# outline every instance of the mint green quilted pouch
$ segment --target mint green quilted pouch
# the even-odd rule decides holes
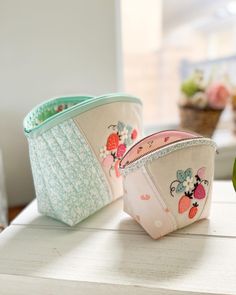
[[[24,130],[29,142],[29,150],[39,212],[52,217],[72,226],[76,224],[119,197],[123,195],[123,181],[118,169],[120,160],[124,154],[142,135],[142,105],[139,99],[125,94],[111,94],[98,97],[82,96],[57,98],[45,102],[35,107],[24,119]]]

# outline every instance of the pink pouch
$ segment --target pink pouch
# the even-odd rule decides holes
[[[205,218],[209,215],[212,185],[214,173],[214,160],[216,148],[214,141],[209,138],[205,138],[197,134],[181,131],[169,130],[171,131],[162,131],[146,137],[133,146],[124,156],[120,163],[120,170],[124,177],[124,185],[125,189],[124,202],[124,211],[133,217],[146,231],[152,238],[156,239],[173,231],[188,225],[200,219]]]

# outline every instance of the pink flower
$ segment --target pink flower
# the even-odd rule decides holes
[[[123,156],[126,150],[126,145],[124,144],[120,144],[117,149],[117,157],[120,158]]]
[[[133,129],[133,130],[131,134],[131,139],[134,140],[137,138],[137,134],[138,134],[136,129]]]
[[[208,102],[209,100],[209,106],[215,109],[223,109],[225,106],[230,95],[230,93],[228,89],[223,84],[218,82],[210,85],[207,90]]]

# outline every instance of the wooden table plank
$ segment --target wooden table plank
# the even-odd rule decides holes
[[[83,229],[79,231],[69,231],[63,228],[34,228],[22,226],[10,226],[0,237],[0,273],[5,274],[47,278],[62,280],[83,281],[107,284],[133,285],[152,288],[182,291],[203,292],[226,294],[236,294],[236,239],[232,238],[205,237],[199,236],[172,237],[168,236],[156,241],[143,234],[114,231],[107,231]]]
[[[138,286],[102,283],[74,281],[70,280],[61,280],[26,276],[12,275],[0,275],[1,291],[1,295],[14,295],[12,294],[23,295],[29,294],[38,295],[59,295],[65,294],[76,295],[80,294],[113,295],[127,294],[144,295],[195,295],[204,294],[197,292],[179,291],[167,289],[155,288],[151,288],[147,286]],[[213,295],[213,293],[207,293],[207,295]]]
[[[48,217],[43,216],[38,213],[36,201],[33,201],[25,211],[13,221],[12,225],[20,225],[44,227],[59,227],[77,231],[81,228],[127,231],[131,231],[144,233],[144,231],[140,225],[123,212],[123,203],[122,199],[120,199],[103,209],[79,224],[71,228],[64,224]],[[214,236],[227,236],[236,237],[236,197],[233,189],[229,186],[229,182],[216,182],[214,186],[215,190],[213,193],[213,201],[210,219],[208,220],[202,220],[192,225],[178,231],[174,234],[211,235]],[[221,184],[225,190],[223,194],[222,192]]]
[[[233,185],[231,181],[214,181],[213,186],[212,198],[213,202],[228,203],[236,203],[236,193],[234,190]]]
[[[103,209],[75,227],[69,227],[55,220],[38,214],[35,201],[18,217],[14,220],[11,226],[0,235],[0,277],[1,295],[18,294],[41,294],[87,294],[147,294],[176,295],[219,294],[236,294],[236,200],[236,195],[230,182],[215,182],[213,194],[212,214],[210,220],[203,220],[176,232],[157,241],[152,240],[137,223],[122,211],[123,204],[121,199]]]
[[[106,230],[131,231],[145,233],[142,227],[122,210],[123,202],[121,199],[101,210],[76,226],[70,227],[62,223],[47,217],[41,215],[37,213],[36,203],[34,202],[29,206],[28,210],[14,221],[13,225],[23,225],[35,227],[48,227],[52,228],[54,227],[65,228],[65,229],[78,231],[82,228]],[[184,234],[222,236],[227,236],[236,237],[236,204],[232,203],[213,203],[210,218],[205,220],[201,220],[189,226],[175,232],[175,234]]]

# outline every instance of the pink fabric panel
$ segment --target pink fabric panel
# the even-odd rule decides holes
[[[160,195],[154,186],[145,169],[144,168],[127,175],[125,179],[124,211],[133,217],[145,230],[152,238],[157,239],[176,229],[176,223],[170,211],[166,206],[162,200]]]
[[[168,144],[184,139],[188,139],[192,138],[199,137],[199,135],[193,133],[182,131],[176,131],[170,130],[172,131],[164,131],[156,133],[150,136],[148,136],[143,139],[132,148],[122,160],[121,163],[121,167],[123,167],[127,161],[131,162],[138,158],[159,148],[163,147]]]

